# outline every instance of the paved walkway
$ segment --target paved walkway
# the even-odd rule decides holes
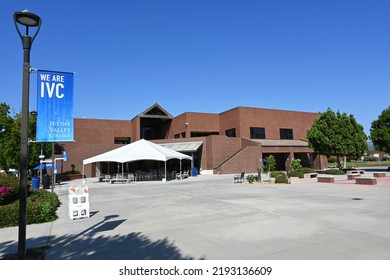
[[[56,186],[55,191],[63,202],[58,211],[59,218],[55,222],[27,226],[27,247],[51,246],[44,258],[53,260],[110,259],[118,260],[133,259],[207,259],[211,260],[244,259],[288,260],[335,259],[390,260],[390,172],[387,177],[378,179],[378,186],[356,185],[344,176],[336,176],[335,184],[317,183],[315,179],[301,180],[298,185],[260,184],[233,184],[233,175],[203,175],[179,181],[161,182],[141,182],[134,184],[113,184],[99,183],[94,179],[86,180],[90,190],[90,218],[70,220],[68,216],[68,186]],[[0,229],[0,256],[17,252],[18,227]],[[76,186],[81,181],[72,181]]]

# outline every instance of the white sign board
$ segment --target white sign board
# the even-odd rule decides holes
[[[87,217],[88,219],[89,217],[89,193],[88,186],[84,185],[82,186],[70,186],[68,192],[69,215],[69,216],[73,221],[74,219]]]

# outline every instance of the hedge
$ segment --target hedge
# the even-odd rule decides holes
[[[295,177],[304,178],[304,173],[300,171],[291,171],[288,173],[288,177]]]
[[[56,194],[45,190],[29,190],[28,193],[26,208],[26,224],[32,224],[49,222],[53,221],[57,219],[56,211],[61,204]],[[19,219],[19,199],[9,204],[0,206],[0,228],[7,227],[17,226]]]
[[[334,175],[345,175],[345,172],[343,170],[335,169],[329,169],[327,171],[326,169],[323,173],[325,174]]]

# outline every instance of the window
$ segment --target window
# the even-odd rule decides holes
[[[293,139],[293,129],[281,128],[280,129],[280,139]]]
[[[261,127],[250,127],[250,138],[253,139],[266,139],[265,132],[265,128]]]
[[[235,128],[233,128],[231,129],[225,130],[225,135],[228,137],[236,137],[236,132]]]
[[[174,138],[180,138],[180,134],[176,134],[175,133]]]
[[[211,135],[219,135],[219,132],[198,132],[194,131],[196,132],[191,132],[191,137],[205,137]]]
[[[128,137],[115,137],[114,142],[116,144],[130,144],[130,138]]]

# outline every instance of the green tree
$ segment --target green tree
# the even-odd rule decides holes
[[[383,151],[389,153],[390,153],[390,105],[387,109],[383,110],[381,114],[378,117],[378,119],[373,121],[371,125],[370,134],[370,138],[372,141],[376,150]]]
[[[365,154],[368,148],[367,139],[363,126],[357,123],[353,115],[348,115],[345,113],[336,112],[336,113],[329,108],[326,112],[321,113],[319,117],[314,122],[311,128],[307,133],[307,138],[311,147],[317,153],[328,156],[335,156],[337,160],[338,166],[341,170],[341,158],[345,156],[350,158],[357,159]]]
[[[4,169],[13,168],[18,166],[17,160],[18,156],[15,157],[15,153],[14,152],[17,147],[17,143],[14,142],[15,138],[15,133],[17,133],[15,130],[16,127],[15,120],[10,113],[10,107],[5,103],[1,103],[0,106],[0,168]],[[19,141],[20,144],[20,138]]]
[[[36,143],[35,141],[36,137],[37,119],[37,112],[33,111],[31,113],[30,111],[29,122],[29,151],[28,156],[29,168],[32,168],[38,165],[39,165],[40,161],[39,156],[41,153],[41,149],[46,158],[51,158],[52,152],[52,147],[53,149],[52,143]]]
[[[291,166],[294,171],[300,171],[302,170],[301,159],[293,159],[291,162]]]
[[[276,160],[274,156],[272,155],[268,155],[270,156],[266,157],[264,161],[265,161],[264,170],[266,172],[274,171],[276,166]]]
[[[5,169],[14,168],[18,169],[20,165],[21,121],[21,114],[19,113],[14,116],[11,116],[10,111],[10,107],[5,103],[0,103],[0,168]],[[36,132],[36,124],[37,116],[36,112],[31,112],[29,116],[29,149],[28,158],[29,168],[32,168],[39,164],[39,156],[41,152],[41,143],[34,143]],[[46,157],[50,157],[52,152],[52,143],[45,143],[43,146],[43,152]]]

